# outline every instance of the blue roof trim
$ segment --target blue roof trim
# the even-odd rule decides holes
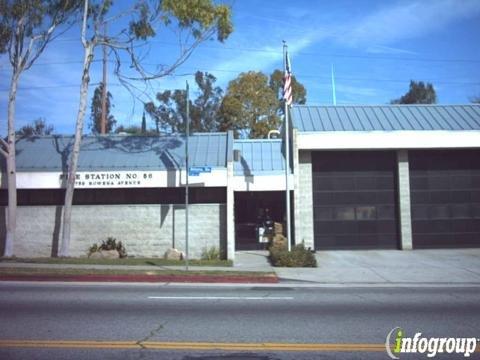
[[[107,136],[84,136],[81,145],[78,167],[78,171],[106,171],[146,170],[156,171],[185,169],[185,137],[180,135],[162,136],[143,136],[109,135]],[[17,170],[21,172],[60,171],[67,172],[67,165],[73,143],[73,136],[54,136],[47,136],[26,138],[18,140],[16,146],[16,160]],[[190,166],[209,166],[213,168],[226,168],[227,150],[227,133],[196,133],[189,136]]]
[[[394,131],[413,130],[417,131],[452,130],[461,131],[480,130],[480,105],[473,104],[461,105],[425,105],[421,104],[407,105],[398,105],[343,105],[337,106],[331,105],[319,106],[297,105],[290,109],[292,121],[295,127],[301,132],[350,131]]]
[[[283,150],[283,143],[281,139],[251,139],[247,140],[239,139],[235,139],[233,145],[233,150],[240,150],[240,161],[234,162],[234,175],[241,176],[270,175],[277,175],[285,172]]]

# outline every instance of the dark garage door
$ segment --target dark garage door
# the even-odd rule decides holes
[[[315,249],[363,249],[398,248],[396,205],[396,184],[395,180],[396,156],[394,152],[360,152],[315,152],[312,157],[313,167],[313,188]]]
[[[480,150],[458,150],[438,151],[409,151],[412,214],[413,248],[480,247]]]

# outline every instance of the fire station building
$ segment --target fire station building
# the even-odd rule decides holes
[[[290,155],[289,187],[292,206],[292,243],[301,243],[316,250],[367,249],[400,249],[480,247],[480,105],[379,105],[375,106],[294,106],[290,112]],[[285,222],[285,144],[281,139],[237,140],[230,132],[190,135],[190,172],[185,167],[185,136],[175,135],[154,137],[117,135],[84,137],[81,148],[72,216],[71,256],[86,256],[89,246],[112,236],[123,242],[130,256],[161,256],[170,247],[185,251],[185,187],[187,176],[189,181],[189,252],[192,257],[199,257],[203,249],[216,245],[225,258],[233,259],[237,250],[263,248],[255,231],[267,211],[274,221]],[[65,180],[73,136],[54,136],[24,138],[17,142],[17,177],[18,199],[17,229],[14,252],[17,257],[55,256],[59,244]],[[4,219],[7,200],[5,168],[3,163],[0,195]],[[0,236],[4,240],[5,225],[2,221]]]

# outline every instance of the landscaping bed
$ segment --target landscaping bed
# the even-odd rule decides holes
[[[102,259],[83,257],[53,258],[51,257],[27,258],[18,258],[15,257],[11,258],[0,258],[0,262],[30,263],[45,264],[78,264],[101,265],[130,265],[153,266],[185,266],[185,260],[170,260],[162,258],[137,258],[133,257],[110,259]],[[207,260],[193,259],[189,261],[189,265],[197,266],[233,267],[233,262],[230,260]]]
[[[166,270],[143,271],[127,269],[123,270],[100,269],[50,268],[40,268],[2,267],[0,270],[0,281],[71,281],[100,282],[191,282],[214,283],[277,283],[278,279],[274,273],[268,272],[248,272],[230,271]]]

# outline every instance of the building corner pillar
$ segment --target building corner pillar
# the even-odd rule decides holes
[[[229,130],[227,137],[227,176],[226,199],[226,249],[227,259],[233,261],[235,257],[235,229],[234,206],[234,169],[233,146],[233,132]]]
[[[314,249],[313,204],[312,175],[312,166],[311,151],[300,151],[298,148],[298,133],[297,129],[293,129],[292,138],[293,165],[294,177],[294,236],[296,244],[304,243],[306,248]]]
[[[400,248],[403,250],[411,250],[413,247],[412,236],[411,213],[410,183],[409,167],[408,150],[397,150],[397,173],[398,195],[400,230]]]

